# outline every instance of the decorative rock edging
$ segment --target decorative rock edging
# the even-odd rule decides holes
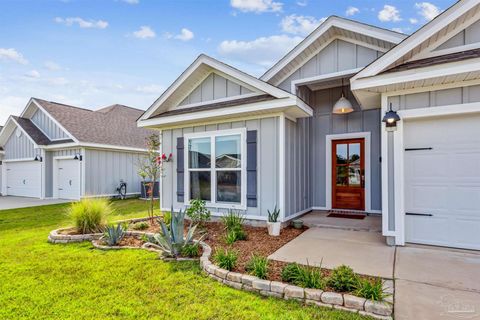
[[[314,289],[304,288],[280,282],[260,279],[254,276],[230,271],[215,266],[210,260],[212,249],[205,242],[200,242],[203,248],[203,253],[200,259],[200,266],[210,277],[220,282],[236,289],[259,293],[259,294],[288,300],[297,300],[309,304],[314,304],[322,307],[326,307],[353,312],[379,319],[392,319],[393,309],[393,302],[394,284],[392,280],[384,280],[384,291],[392,296],[382,302],[374,301],[351,295]]]

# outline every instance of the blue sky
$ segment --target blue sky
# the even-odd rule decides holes
[[[407,0],[378,1],[374,0],[354,1],[296,0],[292,1],[272,0],[161,1],[145,0],[61,0],[29,1],[1,0],[0,5],[0,125],[4,123],[9,114],[19,115],[31,96],[93,109],[116,103],[146,109],[200,53],[206,53],[256,76],[260,75],[279,58],[293,47],[326,17],[336,15],[349,18],[409,34],[453,4],[454,0],[411,1]]]

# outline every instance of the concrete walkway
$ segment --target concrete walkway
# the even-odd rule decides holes
[[[351,266],[357,273],[385,278],[395,278],[395,319],[407,320],[414,319],[480,319],[480,252],[425,246],[410,245],[396,248],[387,246],[384,239],[380,233],[322,228],[311,228],[281,248],[268,258],[288,262],[296,262],[305,264],[308,259],[309,265],[318,265],[323,261],[322,266],[330,269],[343,264]]]
[[[47,205],[61,203],[70,202],[69,200],[49,199],[43,199],[43,200],[35,198],[20,197],[8,196],[0,196],[0,210],[3,210],[21,208],[38,206]]]

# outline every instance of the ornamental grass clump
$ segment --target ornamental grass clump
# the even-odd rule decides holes
[[[181,255],[185,257],[189,257],[191,258],[198,257],[200,254],[199,244],[197,243],[191,243],[184,245],[184,246],[181,251]]]
[[[247,263],[246,268],[247,272],[261,279],[265,279],[267,278],[269,262],[267,258],[263,256],[255,254],[253,254],[249,262]]]
[[[225,270],[231,271],[236,267],[238,258],[238,252],[233,250],[225,249],[226,250],[221,250],[217,251],[214,257],[214,260],[220,268],[227,269]]]
[[[113,210],[108,200],[101,198],[86,198],[78,202],[72,203],[68,210],[68,214],[72,220],[78,232],[83,234],[101,232],[103,231],[106,224],[107,217],[113,214]]]
[[[285,282],[293,283],[298,276],[300,272],[300,266],[296,263],[289,263],[282,269],[281,276],[282,280]]]
[[[337,291],[344,292],[351,292],[356,289],[358,282],[358,276],[354,273],[353,269],[345,265],[341,265],[333,270],[328,280],[328,285]]]
[[[245,220],[244,216],[240,212],[233,210],[229,210],[229,212],[221,218],[222,221],[225,226],[226,234],[225,242],[230,245],[239,240],[246,240],[247,236],[243,228],[243,224]]]
[[[384,300],[387,296],[383,290],[383,284],[382,280],[378,278],[374,280],[366,279],[359,279],[355,293],[358,296],[367,299],[376,301],[380,301]]]
[[[326,282],[323,276],[321,271],[321,267],[316,267],[308,265],[300,265],[296,263],[291,263],[283,268],[281,275],[283,281],[291,283],[306,288],[321,289],[325,289]]]

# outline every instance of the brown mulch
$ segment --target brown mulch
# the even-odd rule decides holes
[[[124,246],[137,247],[141,247],[145,242],[142,240],[136,237],[132,236],[125,236],[118,245],[119,246]]]

